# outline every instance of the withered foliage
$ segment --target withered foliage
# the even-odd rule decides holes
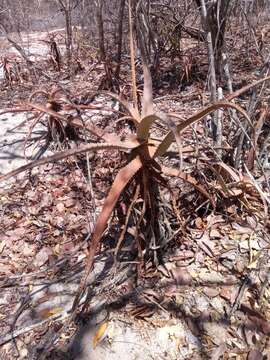
[[[103,39],[102,54],[89,44],[82,29],[76,28],[72,39],[69,27],[69,50],[65,57],[63,49],[63,35],[60,30],[41,42],[48,44],[49,58],[23,63],[6,56],[2,58],[3,75],[1,117],[21,114],[24,120],[15,128],[25,130],[21,155],[24,164],[0,175],[3,185],[1,192],[0,284],[3,290],[3,323],[0,344],[6,346],[3,351],[14,357],[15,351],[10,344],[11,337],[36,341],[32,352],[26,347],[29,358],[47,356],[62,333],[70,335],[71,323],[91,312],[99,312],[99,306],[93,306],[94,299],[111,314],[103,320],[92,339],[95,351],[105,340],[112,345],[114,337],[111,322],[125,319],[144,320],[154,329],[168,327],[169,317],[183,322],[187,336],[183,343],[188,349],[188,336],[201,340],[187,353],[207,358],[259,358],[268,354],[269,318],[269,167],[267,154],[269,146],[269,75],[264,54],[267,31],[263,28],[257,33],[252,29],[257,52],[251,62],[243,64],[241,52],[246,46],[240,43],[231,56],[237,90],[230,89],[231,76],[224,63],[224,73],[218,84],[225,94],[213,102],[203,84],[207,82],[208,63],[205,48],[208,33],[190,25],[200,7],[185,6],[182,22],[176,22],[180,9],[168,15],[153,5],[153,18],[146,2],[130,1],[119,4],[119,14],[126,13],[128,37],[118,35],[116,52],[104,45],[103,1],[98,2],[99,42]],[[235,14],[230,26],[241,43]],[[229,34],[224,40],[231,50],[235,47],[234,39]],[[7,100],[11,93],[16,97],[11,105]],[[169,21],[160,26],[165,14]],[[249,74],[250,69],[257,71],[257,76]],[[123,45],[130,47],[127,55]],[[60,352],[49,355],[57,358]],[[43,325],[47,326],[45,339]],[[40,356],[39,345],[44,349]],[[13,314],[9,319],[4,313]],[[135,59],[138,51],[141,59]]]

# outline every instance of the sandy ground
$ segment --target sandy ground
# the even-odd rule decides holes
[[[0,138],[0,174],[5,174],[13,170],[30,162],[32,158],[38,151],[41,145],[38,140],[35,144],[34,140],[40,138],[40,136],[44,134],[45,128],[38,124],[34,129],[31,136],[32,142],[28,143],[27,147],[25,147],[25,140],[29,135],[29,130],[31,123],[27,121],[27,115],[24,113],[15,113],[13,114],[8,114],[0,115],[0,123],[1,127]],[[5,182],[1,182],[0,187],[4,187],[9,181]],[[52,154],[48,149],[46,155]],[[20,174],[19,177],[24,176]]]
[[[28,132],[27,127],[17,128],[19,124],[23,123],[27,119],[25,114],[5,114],[0,116],[0,173],[6,173],[26,163],[26,159],[24,157],[24,139]],[[22,33],[20,37],[14,34],[10,34],[12,38],[20,43],[31,60],[38,60],[48,56],[49,47],[45,41],[48,40],[48,35],[55,32],[60,32],[64,29],[57,29],[50,32],[35,32],[28,34]],[[9,44],[7,40],[2,37],[0,39],[0,54],[8,56],[19,56],[18,52]],[[4,77],[2,64],[0,58],[0,82],[2,82]],[[40,135],[41,128],[36,127],[33,136],[37,136]],[[34,149],[30,147],[26,152],[27,156],[32,156]],[[64,52],[64,45],[59,45],[62,52]],[[0,113],[1,111],[1,103],[0,105]]]
[[[147,323],[143,326],[135,323],[131,324],[126,323],[118,319],[113,319],[99,324],[93,319],[88,325],[81,329],[76,338],[72,348],[72,356],[78,360],[126,360],[127,358],[131,360],[140,359],[146,360],[155,359],[185,359],[190,358],[194,350],[198,350],[199,346],[198,342],[194,336],[186,329],[180,321],[166,319],[166,325],[154,327]],[[105,333],[97,344],[95,340],[96,334],[102,326],[106,327]]]
[[[6,114],[4,115],[0,116],[1,131],[0,136],[0,173],[4,174],[26,163],[26,161],[23,156],[23,149],[24,139],[27,134],[26,129],[15,128],[21,123],[26,120],[25,114],[13,114],[15,115]]]

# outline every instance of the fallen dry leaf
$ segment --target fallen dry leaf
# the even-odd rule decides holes
[[[53,316],[62,312],[63,310],[63,308],[59,307],[55,308],[49,309],[44,309],[40,311],[39,312],[40,317],[43,319],[47,319]]]
[[[98,328],[93,338],[93,348],[95,349],[97,345],[104,337],[106,333],[106,331],[108,327],[108,322],[103,322]]]
[[[42,266],[43,265],[48,261],[49,257],[49,256],[53,254],[52,250],[48,247],[43,247],[36,255],[34,262],[34,265],[38,267]]]
[[[66,208],[70,208],[76,205],[76,199],[72,198],[67,199],[64,203],[64,204]]]
[[[65,205],[62,203],[58,203],[56,206],[57,211],[60,213],[61,213],[65,212]]]
[[[177,267],[177,268],[172,269],[171,271],[173,278],[174,278],[177,285],[189,285],[192,283],[193,279],[189,272],[184,268]]]
[[[263,355],[260,350],[256,349],[253,349],[248,353],[247,360],[263,360]]]
[[[6,244],[5,240],[4,240],[0,242],[0,255],[2,253],[6,245]]]

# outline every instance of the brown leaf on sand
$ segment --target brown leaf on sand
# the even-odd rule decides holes
[[[34,262],[34,265],[38,267],[39,267],[45,264],[48,260],[50,255],[52,255],[52,250],[48,247],[43,247],[36,255]]]

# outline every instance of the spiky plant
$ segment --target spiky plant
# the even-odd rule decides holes
[[[46,163],[62,159],[77,154],[108,149],[114,149],[128,154],[126,163],[117,174],[109,191],[97,220],[90,244],[86,267],[73,308],[75,308],[85,288],[87,279],[93,265],[94,258],[100,246],[100,241],[120,197],[127,186],[132,184],[131,196],[126,217],[125,225],[118,242],[116,251],[120,246],[126,229],[130,214],[138,199],[140,199],[140,215],[135,218],[135,228],[134,237],[142,265],[145,255],[156,254],[156,249],[161,247],[160,241],[162,237],[158,223],[158,218],[160,214],[159,187],[167,185],[163,175],[177,176],[192,184],[215,205],[214,201],[205,189],[193,178],[179,169],[175,168],[167,168],[160,165],[159,160],[167,151],[173,142],[177,143],[181,153],[181,134],[190,126],[216,110],[230,108],[239,112],[246,120],[250,122],[248,115],[241,107],[228,101],[217,102],[204,108],[184,121],[176,123],[182,117],[173,113],[166,114],[158,111],[154,111],[152,85],[152,81],[149,69],[142,52],[144,83],[141,112],[138,108],[134,59],[134,38],[132,32],[132,20],[131,7],[129,6],[130,40],[133,93],[133,102],[129,103],[115,94],[107,93],[118,100],[127,112],[125,119],[132,121],[136,130],[134,136],[121,140],[118,136],[105,134],[99,129],[92,126],[88,130],[97,135],[103,142],[95,144],[88,144],[60,152],[52,156],[32,162],[0,177],[0,181],[5,180],[24,171]],[[152,137],[152,125],[156,122],[166,123],[169,129],[167,135],[159,141]],[[265,80],[270,78],[270,76],[242,89],[230,96],[230,100]],[[61,120],[66,121],[65,117],[52,110],[38,107],[39,109]],[[153,260],[158,261],[158,257]]]

